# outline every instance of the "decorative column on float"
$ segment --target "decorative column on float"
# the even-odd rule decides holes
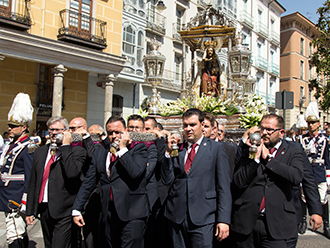
[[[63,93],[63,85],[64,73],[68,70],[61,64],[53,68],[54,78],[53,92],[52,111],[52,116],[61,116],[62,105]]]
[[[113,96],[113,94],[114,82],[118,80],[117,79],[114,74],[110,74],[105,77],[104,88],[105,86],[105,95],[104,114],[104,122],[106,122],[112,115]]]

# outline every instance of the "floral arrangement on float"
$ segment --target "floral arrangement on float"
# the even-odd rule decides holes
[[[199,109],[204,112],[208,112],[216,116],[219,115],[225,115],[230,116],[238,112],[237,108],[238,104],[236,99],[238,94],[235,94],[232,98],[226,99],[222,97],[206,96],[206,95],[184,98],[173,101],[166,104],[162,104],[158,101],[157,107],[159,108],[159,112],[161,116],[166,117],[178,115],[182,115],[184,112],[190,108],[195,108]],[[255,94],[251,94],[245,98],[242,103],[244,110],[245,108],[246,113],[239,115],[239,124],[241,128],[249,128],[256,125],[260,124],[262,116],[268,113],[267,105],[265,99],[261,96]],[[143,117],[148,116],[148,109],[149,103],[147,97],[143,102],[140,109],[137,113]]]
[[[245,109],[246,113],[240,115],[239,119],[241,128],[249,128],[258,125],[260,125],[261,120],[263,116],[264,115],[269,113],[265,98],[256,94],[251,94],[244,99],[243,105]]]

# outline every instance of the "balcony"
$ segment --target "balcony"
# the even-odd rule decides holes
[[[266,103],[270,106],[275,106],[275,95],[274,95],[264,92],[257,90],[256,89],[256,94],[263,97],[264,99],[265,97]]]
[[[197,0],[198,7],[200,7],[205,9],[209,6],[207,5],[212,5],[212,0]]]
[[[240,16],[240,20],[242,24],[243,25],[250,29],[253,29],[254,27],[253,22],[253,18],[251,14],[244,10],[242,12],[241,10]]]
[[[268,67],[267,59],[263,58],[264,57],[260,56],[256,58],[256,64],[255,64],[258,69],[265,71],[267,71]]]
[[[281,45],[280,44],[280,35],[277,33],[273,31],[271,31],[270,34],[270,42],[277,46]]]
[[[260,36],[266,39],[268,36],[268,30],[266,25],[259,21],[257,27],[257,31]]]
[[[166,17],[156,12],[155,9],[148,9],[147,12],[147,25],[146,30],[155,34],[159,35],[164,36],[166,32],[165,26],[166,22]]]
[[[18,3],[16,7],[17,7],[17,12],[12,12],[9,5],[10,5],[8,1],[7,5],[9,6],[6,6],[6,1],[2,4],[0,6],[0,25],[17,28],[17,29],[22,30],[26,30],[30,29],[31,24],[31,20],[29,11],[30,7],[30,0],[26,0],[21,3]]]
[[[64,41],[88,47],[93,48],[98,50],[102,50],[107,47],[107,43],[105,35],[106,33],[106,22],[78,12],[71,10],[65,9],[60,11],[60,27],[58,31],[58,40]]]
[[[279,66],[277,64],[273,63],[271,63],[269,67],[269,73],[276,77],[279,76]]]
[[[179,33],[177,32],[182,30],[182,26],[184,26],[180,23],[176,22],[172,24],[172,37],[174,40],[172,41],[178,41],[176,42],[182,43],[181,37]]]
[[[163,80],[161,84],[160,83],[160,87],[162,87],[179,92],[180,92],[181,88],[181,73],[177,73],[177,72],[165,69],[164,72],[163,76]]]

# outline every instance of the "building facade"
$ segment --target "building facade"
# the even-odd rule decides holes
[[[60,113],[69,120],[78,116],[87,118],[89,125],[97,123],[103,125],[104,113],[109,101],[105,102],[106,96],[104,88],[113,87],[112,76],[118,74],[122,69],[126,59],[121,56],[122,8],[122,0],[50,0],[44,1],[38,0],[34,1],[24,0],[5,0],[0,2],[0,53],[1,57],[0,66],[0,97],[1,101],[0,110],[0,132],[2,133],[7,130],[7,115],[13,99],[17,93],[24,92],[29,94],[35,108],[34,117],[31,129],[38,128],[42,137],[46,129],[45,123],[52,113],[54,106],[58,107]],[[56,88],[56,95],[60,95],[60,100],[53,101],[54,81],[60,83]],[[102,95],[101,99],[93,96]]]
[[[314,23],[298,12],[281,17],[281,65],[280,69],[281,73],[280,86],[280,90],[292,91],[294,94],[294,109],[290,110],[286,110],[286,125],[287,129],[292,127],[296,124],[298,115],[305,112],[306,108],[310,102],[317,101],[314,96],[315,93],[310,85],[309,81],[317,77],[316,70],[310,63],[310,59],[314,50],[312,43],[313,37],[317,37],[319,33]],[[320,111],[321,113],[321,124],[325,121],[329,121],[327,114]]]

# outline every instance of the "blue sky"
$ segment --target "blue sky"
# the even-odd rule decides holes
[[[312,22],[317,23],[318,19],[318,15],[316,12],[319,7],[321,7],[326,0],[277,0],[286,10],[287,11],[282,14],[282,16],[290,14],[298,11],[299,12],[307,18],[311,20]]]

